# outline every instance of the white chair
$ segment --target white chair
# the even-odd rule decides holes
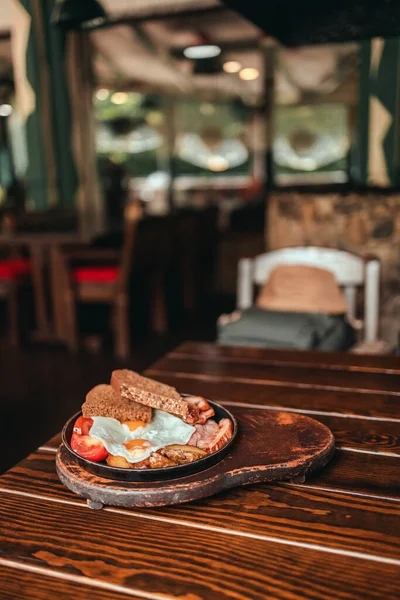
[[[304,265],[318,267],[332,271],[339,285],[343,288],[348,307],[348,315],[354,320],[356,316],[356,286],[364,286],[363,348],[369,349],[364,345],[377,342],[378,338],[380,286],[380,262],[376,259],[367,260],[345,251],[314,247],[293,247],[265,253],[252,258],[244,258],[239,261],[238,270],[237,293],[237,307],[239,311],[252,306],[254,297],[254,285],[262,285],[267,281],[272,270],[281,265]]]

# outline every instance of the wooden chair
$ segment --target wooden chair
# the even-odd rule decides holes
[[[177,217],[177,229],[175,243],[176,260],[179,267],[182,284],[183,307],[186,314],[195,314],[206,298],[213,298],[215,291],[215,272],[218,241],[218,231],[217,227],[218,217],[218,208],[211,207],[200,211],[196,211],[188,209],[180,211]]]
[[[307,265],[327,269],[333,272],[338,283],[343,288],[348,307],[348,313],[351,318],[356,319],[356,294],[358,286],[364,286],[364,308],[363,331],[364,343],[375,343],[378,338],[380,287],[380,262],[376,259],[365,259],[345,251],[315,247],[294,247],[265,253],[253,258],[244,258],[239,261],[237,287],[237,306],[240,311],[253,306],[254,285],[262,285],[267,281],[272,270],[281,265]]]
[[[7,303],[7,310],[8,334],[9,342],[12,347],[18,347],[20,339],[20,332],[18,302],[20,288],[27,282],[31,268],[30,261],[13,254],[12,257],[0,260],[0,298],[4,298]]]
[[[77,302],[90,303],[103,303],[110,304],[113,309],[113,324],[115,353],[120,358],[124,359],[129,356],[131,347],[130,340],[129,305],[129,283],[132,266],[138,224],[141,217],[141,208],[136,204],[128,207],[125,217],[125,226],[122,250],[118,250],[103,248],[75,249],[63,249],[53,260],[59,264],[59,268],[55,265],[54,271],[58,272],[58,286],[63,292],[62,296],[64,307],[64,338],[70,350],[75,352],[78,348],[78,334],[76,312],[76,306]]]

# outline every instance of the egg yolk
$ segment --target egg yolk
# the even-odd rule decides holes
[[[137,449],[141,448],[142,449],[150,448],[151,444],[148,440],[140,439],[134,439],[124,442],[123,443],[123,444],[127,450]]]
[[[140,427],[146,427],[146,423],[142,421],[138,420],[133,420],[129,421],[126,421],[122,423],[128,427],[130,431],[133,431]]]

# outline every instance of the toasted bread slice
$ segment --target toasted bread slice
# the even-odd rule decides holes
[[[151,407],[139,404],[125,397],[123,399],[121,395],[115,392],[110,385],[101,384],[96,386],[87,394],[85,403],[82,406],[82,413],[84,417],[91,417],[98,416],[114,418],[121,422],[135,420],[147,423],[151,421],[152,412]]]
[[[149,407],[161,410],[177,416],[188,423],[196,423],[199,417],[199,409],[188,402],[179,394],[175,388],[142,376],[135,372],[124,369],[113,371],[111,379],[111,385],[114,391],[122,397]]]

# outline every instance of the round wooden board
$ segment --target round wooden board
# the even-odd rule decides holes
[[[62,483],[72,491],[88,500],[88,504],[93,508],[100,508],[104,505],[131,507],[150,507],[176,504],[203,498],[234,487],[253,483],[303,479],[308,472],[324,466],[330,461],[334,453],[334,437],[330,430],[324,425],[308,417],[299,414],[262,410],[262,411],[243,413],[237,418],[239,430],[236,442],[227,456],[219,463],[203,471],[177,479],[165,481],[136,483],[111,480],[93,475],[77,464],[71,455],[62,444],[58,450],[56,458],[57,473]]]

